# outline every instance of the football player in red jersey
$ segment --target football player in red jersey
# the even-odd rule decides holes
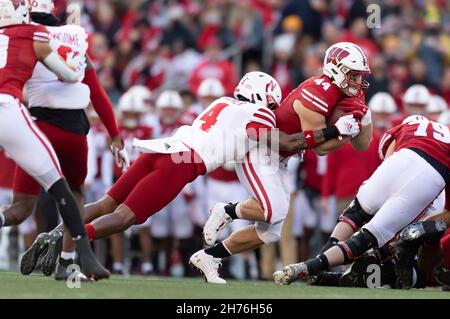
[[[363,78],[371,72],[366,55],[356,44],[345,42],[333,44],[326,52],[324,60],[323,75],[313,77],[305,81],[289,94],[275,111],[277,128],[283,136],[303,132],[307,138],[308,146],[320,155],[325,155],[350,141],[356,150],[363,151],[369,147],[372,134],[372,127],[370,111],[364,101],[364,93],[369,84]],[[211,278],[217,277],[216,261],[279,240],[283,223],[289,208],[289,195],[284,181],[285,169],[281,166],[275,175],[269,164],[258,161],[257,155],[250,153],[242,165],[238,165],[237,172],[241,181],[253,198],[239,203],[217,203],[213,208],[204,228],[204,239],[206,244],[210,246],[214,244],[221,229],[236,219],[255,220],[255,224],[234,233],[222,242],[208,249],[199,251],[191,257],[191,262],[206,274],[213,274]],[[336,108],[343,112],[362,112],[362,128],[360,133],[342,138],[332,138],[321,144],[317,144],[312,131],[326,129],[335,122]],[[288,158],[297,153],[286,151],[280,148],[280,163],[286,163]],[[265,90],[271,90],[270,84]]]
[[[0,40],[1,44],[0,61],[0,126],[2,130],[0,136],[0,145],[8,152],[18,165],[37,181],[53,198],[57,203],[61,216],[71,235],[75,240],[80,254],[83,270],[88,277],[99,279],[109,277],[109,272],[99,264],[92,251],[82,223],[80,212],[74,197],[62,175],[58,160],[50,143],[32,120],[28,111],[22,103],[23,99],[22,91],[25,83],[32,75],[36,62],[40,61],[61,79],[67,82],[77,83],[81,78],[79,70],[72,69],[53,51],[49,44],[50,35],[44,26],[27,24],[29,20],[29,2],[22,0],[0,0]],[[5,215],[0,211],[0,224],[5,223]]]
[[[151,216],[164,207],[182,190],[185,185],[198,177],[230,161],[241,161],[251,148],[256,148],[260,137],[265,139],[264,134],[275,128],[275,116],[270,108],[281,103],[281,90],[273,77],[261,72],[250,72],[244,76],[237,88],[235,98],[223,97],[216,100],[200,114],[191,126],[183,125],[172,137],[146,142],[140,146],[148,152],[140,156],[125,174],[119,179],[102,199],[85,207],[85,218],[86,222],[95,221],[85,226],[91,239],[98,239],[122,231],[135,224],[142,224]],[[307,140],[314,137],[316,143],[322,143],[332,138],[357,135],[360,131],[355,113],[340,117],[335,125],[325,129],[321,128],[307,134],[300,132],[290,135],[273,136],[268,134],[270,141],[279,143],[280,149],[297,152],[313,145]],[[279,89],[267,91],[272,86]]]
[[[369,249],[382,247],[391,240],[406,226],[424,217],[431,212],[430,207],[435,206],[434,211],[443,211],[443,192],[450,179],[450,127],[431,121],[420,115],[412,115],[405,119],[402,124],[387,131],[381,140],[379,150],[381,159],[386,159],[368,180],[360,188],[354,201],[341,216],[333,234],[334,242],[325,249],[316,257],[305,262],[289,265],[274,273],[274,279],[277,284],[288,284],[300,277],[314,276],[333,267],[348,263],[361,256]],[[402,265],[397,265],[397,275],[403,287],[410,287],[413,281],[411,272],[398,268]]]

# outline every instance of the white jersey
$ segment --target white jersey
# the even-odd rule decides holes
[[[90,91],[88,86],[82,82],[72,83],[66,83],[59,80],[56,75],[45,67],[41,62],[37,62],[32,76],[27,82],[25,86],[29,102],[29,107],[44,107],[58,109],[83,109],[89,105],[90,101]],[[88,47],[86,31],[82,27],[75,25],[54,26],[48,26],[47,29],[51,36],[50,45],[54,51],[58,53],[62,58],[66,60],[69,53],[72,57],[70,62],[76,67],[84,64]]]
[[[274,113],[268,109],[248,102],[243,102],[232,98],[224,97],[215,101],[196,118],[191,126],[181,126],[173,136],[191,148],[202,158],[208,173],[230,161],[240,162],[249,150],[257,146],[257,142],[248,137],[247,125],[254,122],[257,127],[265,127],[270,130],[276,126]]]

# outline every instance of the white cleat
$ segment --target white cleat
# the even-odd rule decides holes
[[[305,263],[301,262],[301,263],[286,265],[282,270],[276,271],[273,273],[273,277],[274,281],[277,285],[288,285],[293,282],[300,278],[304,278],[308,275],[308,271],[307,267]]]
[[[205,278],[206,282],[210,283],[219,284],[226,284],[225,280],[219,277],[218,269],[221,264],[221,258],[215,258],[212,256],[207,254],[204,250],[200,250],[191,256],[189,262],[199,270],[201,271]]]
[[[216,203],[212,209],[211,208],[211,213],[208,218],[203,229],[203,235],[205,244],[209,247],[215,244],[219,233],[226,226],[233,221],[231,217],[226,213],[224,207],[228,204],[224,203]]]

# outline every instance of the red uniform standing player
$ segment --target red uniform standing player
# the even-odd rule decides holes
[[[372,133],[370,112],[364,102],[364,93],[369,84],[363,78],[371,72],[366,55],[356,44],[345,42],[339,42],[327,49],[324,61],[323,75],[313,77],[305,81],[288,95],[275,111],[276,125],[282,135],[289,135],[304,132],[308,144],[318,155],[325,155],[350,141],[355,149],[359,151],[365,150],[369,145]],[[204,228],[204,240],[209,245],[214,245],[218,232],[235,219],[244,219],[256,222],[253,225],[234,233],[222,242],[205,251],[194,254],[192,260],[204,259],[196,265],[204,272],[217,274],[213,261],[256,248],[264,244],[270,244],[279,240],[283,223],[288,211],[290,195],[281,175],[286,174],[282,164],[276,174],[261,161],[257,163],[257,154],[249,154],[244,164],[236,168],[238,176],[253,198],[241,202],[227,205],[216,203]],[[359,112],[361,121],[362,130],[340,139],[337,135],[323,143],[317,144],[313,131],[317,130],[332,131],[336,120],[335,108],[340,108],[342,112]],[[287,163],[286,159],[297,152],[280,151],[280,163]],[[265,88],[270,91],[270,84]]]
[[[338,242],[317,257],[302,263],[290,265],[273,274],[277,284],[288,284],[300,276],[316,275],[320,272],[339,265],[348,263],[361,256],[369,249],[381,247],[394,238],[406,226],[425,217],[433,211],[429,208],[435,205],[434,212],[443,210],[443,192],[450,179],[450,127],[431,121],[421,115],[412,115],[405,119],[402,124],[391,129],[385,133],[380,142],[380,157],[385,160],[368,180],[360,188],[354,202],[343,214],[332,235]],[[397,274],[399,281],[404,288],[411,287],[413,283],[412,272],[402,268]]]
[[[109,276],[109,272],[100,265],[93,254],[82,223],[79,208],[65,180],[62,176],[60,165],[51,144],[31,119],[28,111],[22,103],[23,98],[22,91],[25,83],[31,76],[38,60],[57,75],[62,80],[74,83],[80,80],[80,73],[72,69],[56,54],[52,50],[49,44],[50,36],[46,28],[40,25],[22,24],[29,22],[29,7],[27,1],[13,0],[1,0],[0,5],[0,10],[2,14],[0,18],[0,41],[2,42],[0,56],[0,126],[2,130],[0,136],[0,145],[9,153],[16,163],[38,182],[50,195],[57,203],[61,216],[71,235],[76,241],[80,255],[83,269],[88,277],[104,278]],[[5,224],[5,214],[0,211],[0,225]]]

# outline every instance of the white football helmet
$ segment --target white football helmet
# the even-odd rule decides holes
[[[157,109],[170,108],[182,109],[183,107],[183,101],[181,97],[178,92],[171,90],[167,90],[163,92],[162,92],[156,101],[156,107]]]
[[[448,108],[447,102],[446,102],[444,98],[438,95],[432,95],[426,107],[426,112],[429,114],[439,114],[447,110]]]
[[[24,24],[30,22],[30,9],[28,0],[0,0],[0,26],[4,26],[16,24]]]
[[[418,114],[414,114],[409,116],[402,121],[402,124],[412,123],[412,124],[416,123],[425,122],[429,122],[429,121],[425,116]]]
[[[415,84],[415,85],[410,86],[404,94],[403,97],[403,103],[408,104],[418,104],[427,105],[430,99],[430,94],[428,89],[423,85],[419,84]]]
[[[325,54],[323,66],[323,74],[329,77],[333,83],[343,90],[346,95],[351,96],[362,96],[369,86],[368,82],[364,80],[364,77],[370,74],[370,70],[368,60],[366,55],[360,47],[355,44],[348,42],[339,42],[328,48]],[[361,74],[362,78],[360,82],[352,80],[352,76],[356,76]]]
[[[397,107],[395,102],[393,98],[389,93],[385,92],[378,92],[371,98],[368,105],[370,110],[373,112],[384,113],[392,114],[396,112],[397,111]]]
[[[31,1],[31,12],[35,12],[42,13],[50,14],[52,13],[54,9],[54,5],[53,0],[35,0]]]
[[[234,97],[239,100],[241,96],[252,103],[266,107],[272,110],[276,109],[281,103],[282,96],[281,89],[277,81],[271,76],[263,72],[253,71],[245,74],[236,87],[234,91]]]
[[[212,78],[207,78],[202,81],[197,91],[197,95],[200,97],[220,97],[224,96],[225,92],[224,88],[222,84],[218,79]]]
[[[119,112],[127,112],[144,113],[150,111],[147,107],[146,103],[147,101],[147,95],[143,94],[138,90],[133,90],[133,87],[120,97],[119,102],[118,108]]]

